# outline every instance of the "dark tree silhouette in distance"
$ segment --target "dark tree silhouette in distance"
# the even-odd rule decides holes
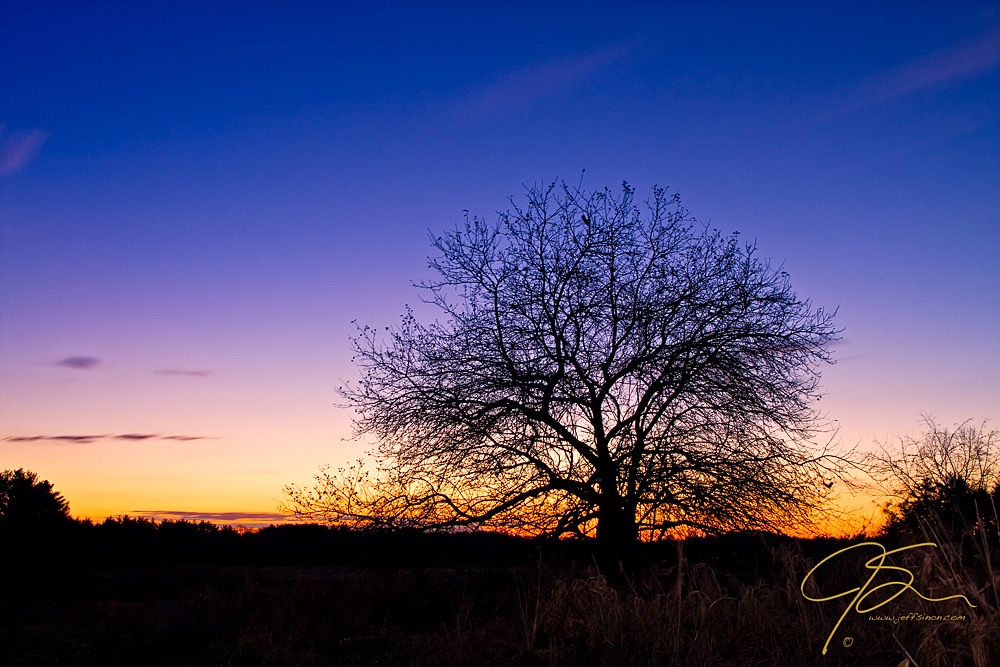
[[[3,593],[18,594],[30,591],[42,580],[52,583],[58,580],[57,573],[63,573],[67,555],[67,545],[76,524],[70,516],[68,503],[53,487],[49,481],[40,479],[36,473],[22,469],[12,470],[0,471],[0,568],[19,574],[8,581]]]
[[[70,520],[68,503],[61,494],[55,491],[49,481],[40,479],[36,473],[22,469],[0,471],[0,529],[22,529],[42,530],[67,524]]]
[[[816,408],[820,365],[831,360],[828,346],[839,337],[832,314],[796,296],[784,271],[758,256],[755,246],[701,225],[686,213],[676,196],[658,187],[641,207],[627,182],[619,193],[608,190],[589,192],[562,184],[528,189],[526,203],[516,203],[493,224],[474,216],[444,236],[433,238],[435,279],[417,285],[442,318],[424,325],[408,307],[398,326],[381,331],[365,326],[353,342],[363,379],[339,390],[357,412],[356,432],[378,438],[378,471],[372,476],[361,467],[319,474],[316,487],[286,487],[287,505],[301,517],[364,526],[490,526],[529,533],[594,535],[605,565],[631,561],[639,539],[685,527],[706,532],[734,529],[784,529],[805,523],[827,495],[826,482],[839,466],[828,450],[809,444],[821,426]]]

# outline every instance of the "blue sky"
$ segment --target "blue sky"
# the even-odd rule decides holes
[[[490,218],[526,185],[560,178],[598,189],[628,180],[642,193],[656,183],[680,192],[687,208],[705,223],[757,240],[762,254],[784,263],[799,294],[838,311],[845,338],[825,375],[826,409],[846,442],[863,445],[919,430],[921,412],[952,422],[1000,417],[1000,260],[1000,6],[987,3],[291,3],[133,3],[5,2],[0,9],[0,468],[27,467],[52,480],[78,513],[272,512],[284,484],[306,482],[320,464],[342,465],[366,448],[350,441],[350,412],[334,406],[340,381],[354,377],[348,342],[355,321],[390,325],[417,296],[409,283],[426,275],[427,233],[459,222],[464,208]]]

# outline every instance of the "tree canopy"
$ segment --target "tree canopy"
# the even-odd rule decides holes
[[[968,420],[952,428],[941,425],[930,416],[923,416],[924,429],[920,437],[903,436],[893,445],[883,443],[880,452],[872,456],[872,469],[892,501],[885,507],[889,532],[919,528],[921,523],[935,521],[954,533],[968,532],[980,524],[985,527],[994,526],[991,534],[996,537],[997,510],[996,500],[1000,498],[1000,435],[984,421],[978,424]]]
[[[734,529],[785,529],[805,523],[826,494],[836,464],[810,442],[817,435],[820,367],[831,360],[829,348],[839,335],[831,313],[795,295],[786,272],[759,256],[755,245],[699,224],[681,206],[678,196],[658,187],[644,204],[636,204],[633,189],[588,191],[555,184],[531,188],[494,222],[471,216],[450,232],[432,238],[434,279],[418,284],[425,302],[438,310],[440,319],[423,324],[409,307],[397,327],[361,327],[353,343],[362,379],[340,390],[357,415],[356,431],[378,439],[378,469],[372,476],[361,468],[321,473],[314,488],[286,488],[290,507],[303,517],[359,525],[490,526],[531,533],[592,535],[618,555],[643,536],[659,536],[681,527],[706,532]]]
[[[43,528],[63,524],[69,520],[69,505],[62,495],[54,490],[52,484],[47,480],[40,480],[36,473],[22,469],[0,471],[0,528]]]

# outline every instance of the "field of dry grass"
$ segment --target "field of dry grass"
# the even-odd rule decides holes
[[[83,569],[73,572],[36,572],[37,580],[6,587],[0,598],[0,664],[7,665],[556,665],[741,666],[868,665],[936,667],[994,667],[1000,663],[1000,574],[988,541],[959,543],[928,533],[941,547],[915,549],[897,555],[894,564],[915,573],[914,587],[929,598],[966,594],[975,609],[958,600],[931,603],[909,591],[870,614],[849,613],[833,636],[828,653],[821,657],[822,647],[852,597],[813,603],[801,594],[802,577],[822,558],[850,542],[762,540],[732,557],[717,557],[735,542],[676,545],[633,584],[614,587],[584,562],[480,567],[228,566],[165,565]],[[861,586],[869,575],[863,562],[875,554],[860,549],[828,563],[809,585],[828,595]],[[964,620],[917,620],[919,616],[963,615]]]

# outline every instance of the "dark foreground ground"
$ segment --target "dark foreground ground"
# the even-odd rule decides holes
[[[881,623],[856,613],[847,616],[824,657],[820,650],[850,598],[817,604],[803,598],[799,583],[812,564],[850,542],[793,540],[760,535],[663,545],[651,557],[648,572],[639,582],[613,587],[591,567],[584,551],[541,551],[530,545],[487,542],[484,550],[447,542],[406,543],[402,551],[380,542],[381,563],[373,565],[349,561],[374,557],[362,543],[333,555],[290,548],[290,559],[310,552],[316,565],[281,564],[280,550],[247,555],[254,562],[199,564],[196,552],[134,550],[116,562],[110,552],[101,552],[105,565],[79,553],[80,566],[58,566],[39,560],[6,564],[0,600],[0,665],[584,665],[736,666],[881,665],[958,666],[993,667],[1000,663],[996,607],[980,603],[976,610],[951,603],[932,603],[965,616],[965,621]],[[828,593],[863,585],[864,566],[845,560],[820,581]],[[956,579],[942,581],[945,558],[912,561],[928,595],[963,583]],[[907,593],[878,612],[946,611]]]

